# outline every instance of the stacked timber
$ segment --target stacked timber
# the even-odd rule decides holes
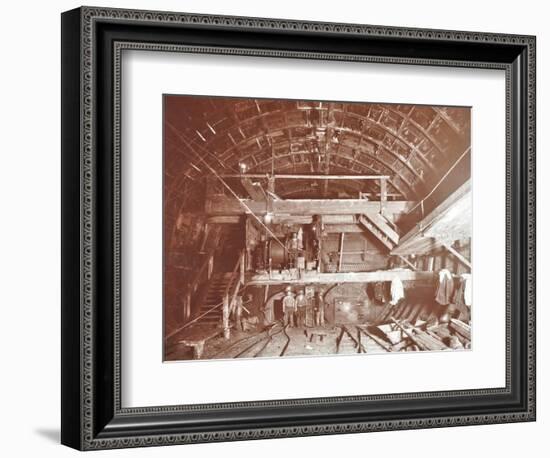
[[[376,352],[384,351],[388,352],[407,351],[438,351],[462,349],[470,347],[470,326],[462,321],[454,319],[447,323],[428,326],[428,321],[416,321],[414,325],[406,320],[399,320],[390,315],[389,323],[380,325],[346,325],[341,327],[340,341],[345,343],[348,339],[358,353],[370,353],[364,342],[370,342],[375,346]],[[340,342],[337,342],[337,352],[342,352],[338,347]],[[372,345],[368,347],[373,349]]]

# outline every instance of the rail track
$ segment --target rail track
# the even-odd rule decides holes
[[[284,356],[289,346],[291,340],[286,330],[287,326],[284,326],[281,322],[277,322],[259,334],[243,338],[233,343],[228,347],[221,350],[213,355],[212,358],[252,358],[264,356],[272,356],[273,350],[277,345],[283,347],[275,356]]]
[[[385,340],[369,331],[368,326],[356,325],[343,325],[338,327],[340,330],[336,343],[336,353],[341,354],[360,353],[379,352],[382,350],[388,352],[394,351],[390,342]]]

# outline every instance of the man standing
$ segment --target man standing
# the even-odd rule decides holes
[[[315,309],[314,307],[315,315],[315,325],[321,327],[319,326],[324,326],[324,300],[321,291],[317,291],[315,294]]]
[[[296,298],[297,323],[297,327],[305,327],[305,317],[307,301],[303,290],[300,290]]]
[[[293,328],[295,325],[294,314],[295,316],[296,303],[291,289],[287,288],[285,297],[283,299],[282,303],[283,307],[284,321],[284,325]]]

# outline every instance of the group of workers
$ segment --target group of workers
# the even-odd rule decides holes
[[[285,295],[282,302],[283,310],[283,315],[284,325],[291,328],[296,327],[305,327],[307,310],[313,310],[314,326],[323,326],[325,321],[324,314],[324,299],[321,291],[316,291],[313,297],[308,298],[303,290],[298,290],[295,295],[291,287],[287,287]]]

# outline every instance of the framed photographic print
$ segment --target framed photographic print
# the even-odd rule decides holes
[[[535,420],[535,37],[527,36],[83,7],[62,14],[62,444],[83,450],[527,421]]]

